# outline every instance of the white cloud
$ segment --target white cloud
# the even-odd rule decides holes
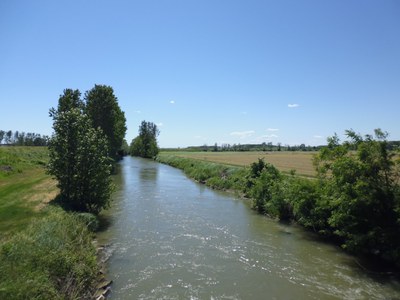
[[[323,139],[323,136],[319,135],[314,135],[313,137],[317,139]]]
[[[164,125],[161,121],[160,123],[156,123],[157,128],[158,127],[162,127]]]
[[[233,136],[237,136],[241,139],[246,138],[251,136],[256,132],[252,130],[248,130],[250,131],[239,131],[231,132],[230,135]]]
[[[278,138],[278,135],[274,134],[269,134],[271,135],[264,135],[261,137],[269,139],[272,138]]]
[[[141,111],[140,110],[136,110],[135,113],[140,114],[141,114]]]
[[[172,100],[168,103],[173,104],[175,104],[175,102],[176,101]]]
[[[275,128],[268,128],[267,131],[274,132],[279,131],[279,129]]]
[[[291,108],[296,108],[300,106],[299,104],[288,104],[288,107]]]

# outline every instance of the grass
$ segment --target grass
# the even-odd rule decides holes
[[[56,206],[47,204],[57,196],[58,192],[55,181],[46,172],[45,167],[48,161],[48,149],[44,147],[0,147],[0,299],[89,299],[93,291],[93,286],[96,280],[99,267],[96,261],[96,250],[92,242],[94,237],[86,225],[91,218],[82,214],[68,213]]]
[[[239,191],[243,185],[243,181],[246,175],[246,168],[207,161],[179,156],[172,154],[165,154],[157,156],[157,161],[181,169],[189,177],[212,188],[220,190],[232,190]]]
[[[0,299],[89,299],[93,292],[90,288],[97,277],[98,267],[96,259],[96,251],[92,241],[92,236],[85,225],[76,214],[67,213],[58,207],[47,207],[45,216],[36,219],[24,230],[19,232],[7,241],[0,244]]]
[[[55,181],[50,176],[46,174],[44,167],[48,160],[48,150],[44,147],[0,147],[0,226],[1,238],[4,239],[25,228],[35,219],[43,215],[41,208],[56,196],[58,192]]]
[[[295,170],[297,175],[308,177],[316,177],[316,172],[312,162],[313,155],[317,152],[285,152],[287,151],[279,152],[212,152],[178,152],[161,152],[158,156],[168,155],[172,155],[180,157],[188,158],[234,166],[248,166],[252,163],[257,161],[260,158],[264,158],[265,161],[272,164],[279,170],[285,173],[289,173],[293,170]]]

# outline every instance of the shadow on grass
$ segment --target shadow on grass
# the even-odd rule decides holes
[[[111,221],[111,217],[107,215],[101,214],[97,216],[99,223],[99,224],[98,228],[96,232],[100,233],[105,231],[110,227],[112,222]]]
[[[108,214],[104,214],[100,213],[99,215],[95,215],[91,214],[90,215],[94,216],[97,220],[94,232],[103,232],[107,230],[111,224],[111,218]],[[62,199],[61,195],[57,195],[50,203],[49,201],[49,205],[61,207],[64,210],[68,212],[72,212],[80,214],[89,214],[76,211],[70,206]]]

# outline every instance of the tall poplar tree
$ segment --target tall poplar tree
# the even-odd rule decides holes
[[[159,131],[157,127],[154,123],[150,122],[142,121],[142,122],[139,128],[139,134],[136,138],[131,141],[130,151],[131,155],[138,156],[146,158],[151,158],[157,155],[159,151],[157,143],[157,136],[159,135]]]
[[[60,190],[61,201],[63,205],[73,210],[85,212],[98,213],[109,205],[109,201],[112,190],[112,184],[110,176],[111,168],[110,160],[108,156],[108,145],[107,140],[100,128],[93,128],[90,118],[83,112],[84,106],[80,98],[80,94],[79,90],[66,89],[59,99],[58,108],[50,110],[50,115],[53,119],[53,126],[54,132],[49,145],[50,160],[48,168],[48,172],[58,180],[58,186]]]
[[[117,158],[119,153],[122,149],[123,142],[127,128],[125,115],[119,106],[117,97],[115,95],[112,87],[104,85],[95,85],[95,87],[85,93],[86,106],[85,110],[92,122],[94,128],[100,127],[107,137],[109,150],[109,156],[113,158]]]

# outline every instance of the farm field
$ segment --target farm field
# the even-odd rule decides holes
[[[166,154],[189,158],[218,163],[239,166],[247,166],[261,158],[263,158],[266,162],[270,163],[283,172],[289,172],[294,169],[298,175],[309,177],[314,177],[316,174],[312,161],[313,157],[317,152],[276,152],[278,151],[270,152],[196,152],[184,152],[177,151],[175,152],[161,152],[160,155]]]

